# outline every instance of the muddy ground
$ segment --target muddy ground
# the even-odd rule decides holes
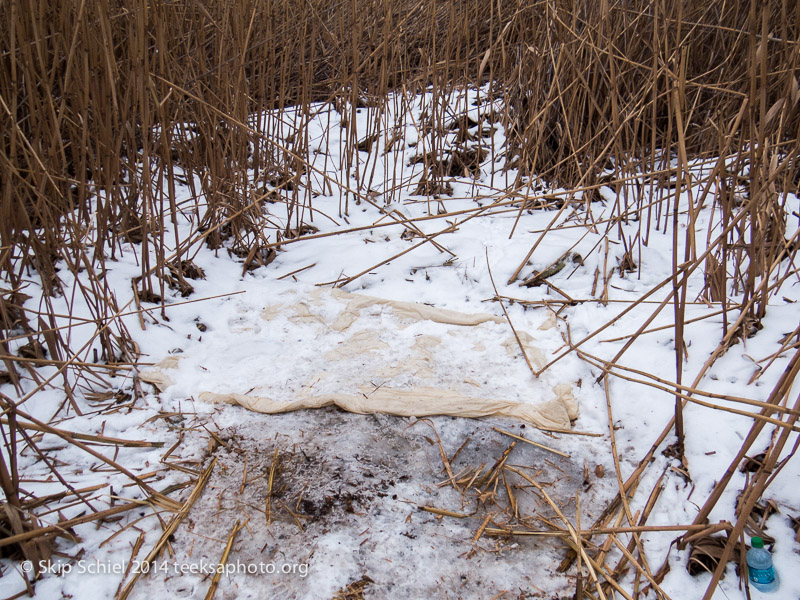
[[[597,438],[555,437],[504,419],[471,420],[448,417],[416,420],[382,415],[354,415],[333,408],[270,416],[228,407],[213,419],[219,427],[204,465],[216,458],[213,473],[204,491],[172,538],[173,557],[161,557],[158,569],[139,580],[132,598],[204,598],[237,521],[241,527],[231,547],[215,598],[571,598],[575,582],[570,575],[552,578],[567,546],[556,537],[488,536],[491,527],[548,530],[550,523],[563,527],[552,507],[532,485],[508,469],[487,483],[486,476],[515,440],[493,430],[493,426],[562,450],[576,444],[601,443]],[[503,464],[525,473],[542,486],[570,520],[574,520],[576,494],[580,494],[582,518],[590,521],[612,489],[610,478],[598,479],[599,469],[517,441]],[[444,451],[459,490],[453,488],[441,458]],[[516,517],[508,496],[509,487],[516,505]],[[476,539],[477,533],[486,520],[487,529]],[[439,515],[420,507],[446,511]]]

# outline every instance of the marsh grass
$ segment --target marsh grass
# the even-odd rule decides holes
[[[389,146],[393,125],[386,120],[387,108],[422,90],[430,93],[420,130],[435,133],[429,145],[402,159],[422,162],[425,174],[415,192],[427,197],[432,215],[439,209],[434,197],[447,193],[449,177],[475,172],[476,162],[505,153],[507,168],[568,191],[558,206],[583,203],[588,214],[600,187],[611,188],[616,198],[605,232],[625,244],[624,271],[637,270],[641,251],[655,231],[673,231],[671,299],[658,305],[639,333],[667,306],[675,312],[677,456],[683,457],[682,405],[695,387],[681,383],[685,313],[689,274],[699,269],[705,276],[707,300],[720,303],[723,316],[722,342],[704,370],[732,344],[757,332],[771,296],[795,266],[798,239],[785,239],[787,194],[796,192],[800,181],[799,3],[784,0],[737,2],[511,0],[448,2],[401,0],[212,0],[200,3],[141,0],[15,0],[0,3],[0,266],[4,283],[0,296],[0,346],[6,377],[22,397],[21,370],[41,388],[59,380],[70,398],[80,377],[99,382],[109,370],[137,362],[137,348],[119,315],[125,313],[102,276],[124,242],[134,245],[142,271],[132,282],[135,300],[165,304],[168,287],[192,295],[191,279],[201,277],[189,249],[198,241],[241,257],[244,271],[269,263],[279,245],[315,232],[314,192],[342,188],[340,215],[347,215],[353,201],[371,202],[378,157],[370,151],[379,137]],[[314,172],[307,124],[317,102],[332,102],[346,132],[340,167],[348,176],[340,182]],[[57,323],[52,298],[64,294],[58,268],[84,274],[75,293],[90,310],[100,355],[87,358]],[[16,517],[7,520],[9,535],[23,535],[36,525],[20,498],[14,457],[18,436],[14,403],[4,397],[7,457],[0,466],[0,482]],[[501,98],[503,110],[478,124],[459,123],[452,110],[453,93],[489,82],[488,101]],[[469,128],[490,129],[495,121],[506,126],[507,146],[477,150],[469,144]],[[720,236],[697,240],[693,221],[702,207],[718,208]],[[24,288],[32,271],[44,287],[40,311],[26,310]],[[279,226],[260,208],[264,201],[285,203],[288,220]],[[444,135],[458,130],[461,146],[445,160]],[[408,183],[383,181],[388,204]],[[179,204],[175,196],[178,183],[189,184],[193,197]],[[25,557],[44,556],[47,552],[28,542],[19,547]],[[179,228],[180,216],[190,214],[196,226],[188,237]],[[45,379],[35,368],[42,363],[58,367],[58,376]],[[25,340],[28,354],[9,352],[9,342]],[[301,116],[291,127],[278,115],[289,109]],[[368,109],[367,129],[358,131],[356,113]],[[636,235],[624,237],[621,224],[638,222]],[[741,298],[733,317],[727,298],[731,293]],[[694,166],[700,159],[708,165],[699,179]],[[372,165],[357,160],[359,151],[369,153]],[[544,195],[529,202],[554,203],[554,197]],[[606,368],[608,373],[630,344]]]

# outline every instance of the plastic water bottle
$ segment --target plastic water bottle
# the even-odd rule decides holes
[[[748,568],[748,576],[750,585],[763,592],[772,592],[778,589],[779,583],[777,575],[774,569],[771,553],[764,548],[764,543],[761,537],[751,537],[751,548],[747,553],[746,559]]]

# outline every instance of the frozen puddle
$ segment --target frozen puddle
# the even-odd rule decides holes
[[[560,592],[568,579],[552,577],[567,547],[555,538],[475,536],[483,524],[487,531],[498,527],[548,529],[547,522],[563,527],[551,506],[524,479],[511,473],[514,468],[534,478],[574,523],[574,496],[580,492],[584,519],[598,494],[608,493],[593,472],[586,481],[584,465],[519,441],[508,454],[502,474],[484,481],[514,440],[491,429],[497,427],[561,449],[579,441],[570,435],[554,440],[528,426],[499,419],[474,420],[445,417],[418,420],[384,415],[354,415],[332,408],[275,415],[246,414],[241,407],[229,407],[214,418],[221,425],[214,469],[206,489],[172,539],[175,557],[162,556],[156,564],[163,570],[140,579],[131,598],[204,598],[235,523],[243,524],[234,542],[215,598],[301,598],[362,597],[423,598],[493,597],[534,598]],[[442,461],[438,436],[460,490],[453,489]],[[604,443],[596,438],[581,438],[579,444]],[[508,500],[510,488],[516,512]]]

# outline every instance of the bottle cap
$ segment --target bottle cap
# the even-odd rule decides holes
[[[762,538],[757,536],[751,538],[751,544],[753,548],[762,548],[764,547],[764,543]]]

